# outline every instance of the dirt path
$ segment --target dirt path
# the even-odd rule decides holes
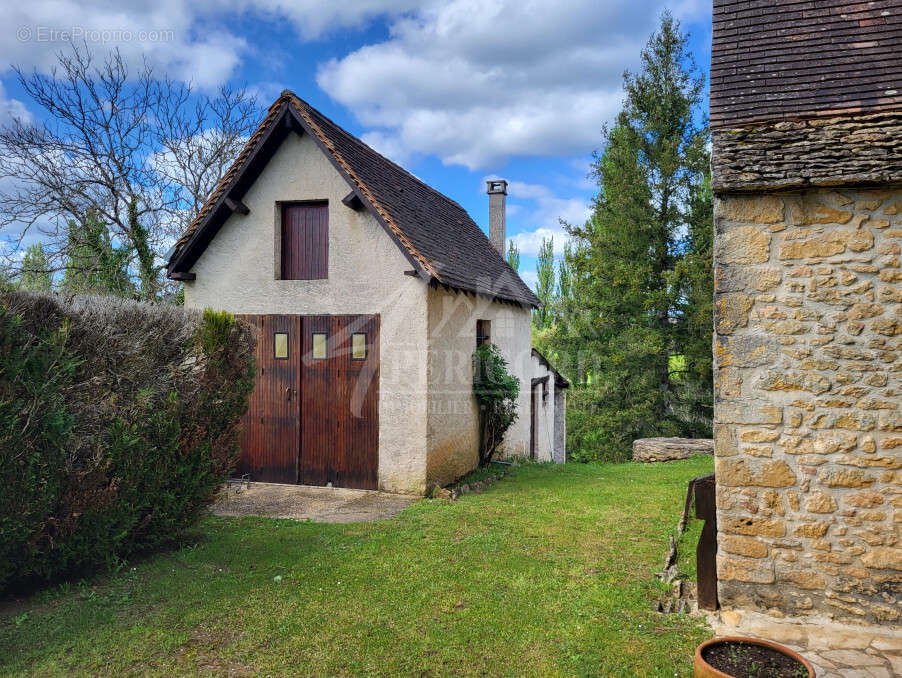
[[[298,519],[309,519],[315,522],[337,523],[363,522],[393,518],[421,497],[410,495],[402,495],[376,491],[253,482],[248,489],[245,485],[232,485],[222,489],[213,509],[214,515],[227,516],[243,516],[248,515]]]

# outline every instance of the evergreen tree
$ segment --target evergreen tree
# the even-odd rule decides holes
[[[520,251],[512,239],[509,239],[509,243],[507,253],[507,262],[515,271],[519,271],[520,261]]]
[[[90,211],[79,223],[72,219],[69,224],[67,252],[68,256],[61,288],[70,293],[109,295],[129,297],[134,295],[135,289],[129,278],[128,271],[128,249],[114,247],[108,226]]]
[[[553,238],[547,239],[543,238],[538,255],[537,264],[537,276],[536,293],[542,304],[533,314],[533,318],[536,328],[541,330],[546,329],[550,326],[554,312],[555,269],[554,264]]]
[[[26,290],[38,292],[50,292],[52,288],[52,277],[48,259],[42,243],[31,244],[27,249],[22,261],[21,273],[19,279],[19,287]]]
[[[697,73],[678,23],[665,11],[659,28],[642,51],[642,71],[624,74],[625,104],[612,127],[605,128],[603,151],[597,155],[592,169],[599,185],[592,216],[584,226],[569,229],[577,240],[571,264],[573,305],[581,311],[571,318],[563,349],[570,353],[578,346],[579,359],[571,372],[584,388],[572,398],[576,408],[570,428],[579,457],[628,457],[632,440],[638,437],[679,434],[685,430],[671,373],[672,357],[685,354],[680,343],[680,290],[673,286],[674,270],[687,245],[683,241],[690,217],[688,208],[705,162],[705,133],[696,123],[703,82]]]
[[[672,283],[679,293],[678,311],[680,317],[678,342],[682,347],[682,363],[673,375],[682,387],[677,391],[682,418],[687,424],[686,436],[710,437],[713,418],[713,366],[712,343],[713,293],[714,284],[713,263],[713,194],[710,182],[710,170],[707,162],[699,179],[693,186],[690,193],[687,243],[686,254],[676,266]]]

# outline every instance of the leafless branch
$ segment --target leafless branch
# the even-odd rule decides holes
[[[192,86],[155,73],[147,62],[133,72],[117,50],[98,62],[84,43],[57,55],[57,66],[48,74],[15,70],[20,84],[31,102],[41,110],[43,123],[16,120],[0,128],[0,230],[11,241],[6,255],[18,248],[25,236],[36,229],[55,268],[64,267],[70,255],[69,223],[91,213],[108,225],[117,245],[136,253],[136,234],[127,208],[134,199],[139,223],[146,230],[148,242],[157,259],[157,276],[163,267],[161,256],[197,213],[206,198],[240,150],[261,115],[255,99],[243,90],[223,88],[213,96],[195,92]]]

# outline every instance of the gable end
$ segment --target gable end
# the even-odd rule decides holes
[[[250,210],[240,201],[259,176],[287,136],[293,132],[299,135],[307,133],[353,190],[342,202],[349,208],[357,210],[365,208],[372,214],[418,272],[427,280],[435,275],[428,263],[414,256],[413,247],[399,236],[400,231],[386,222],[384,211],[377,208],[344,166],[334,158],[334,151],[328,148],[312,121],[305,120],[289,102],[283,102],[279,107],[272,110],[253,136],[187,231],[176,244],[176,252],[168,264],[168,278],[175,280],[191,280],[189,271],[232,213],[248,214]]]
[[[287,89],[272,106],[261,124],[192,223],[173,248],[174,254],[168,262],[168,276],[174,279],[189,272],[231,213],[247,214],[241,199],[260,174],[288,133],[308,134],[351,188],[351,192],[342,201],[350,210],[369,210],[424,281],[526,307],[536,307],[541,303],[460,205],[424,183],[362,142],[311,107]]]

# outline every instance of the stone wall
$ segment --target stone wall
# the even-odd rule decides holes
[[[712,130],[712,138],[715,151],[712,158],[712,183],[716,191],[749,191],[781,189],[793,187],[880,184],[902,180],[902,113],[887,112],[878,114],[807,119]]]
[[[902,392],[902,190],[856,190],[812,188],[796,193],[719,194],[715,204],[715,429],[719,543],[718,568],[720,604],[729,608],[755,608],[781,615],[827,614],[835,618],[899,625],[902,614],[902,414],[899,397]]]

